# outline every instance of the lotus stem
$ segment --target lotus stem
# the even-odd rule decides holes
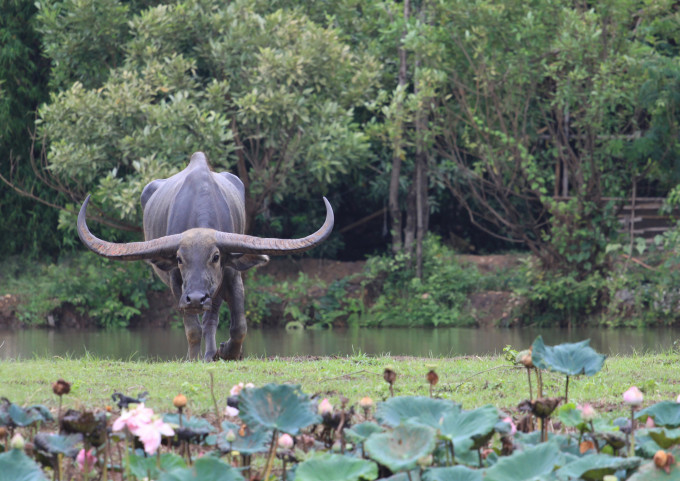
[[[57,458],[58,471],[57,476],[60,481],[63,477],[63,464],[62,459],[63,461],[63,455],[62,453],[58,453]]]
[[[527,373],[528,381],[530,396],[530,400],[533,400],[532,389],[531,376],[531,372],[530,368],[527,368]]]
[[[102,481],[108,481],[108,459],[110,459],[110,439],[107,435],[106,440],[106,446],[104,450],[104,459],[103,466]]]
[[[569,382],[569,375],[566,376],[565,396],[565,404],[568,403]]]
[[[278,433],[277,429],[274,429],[272,436],[272,443],[265,468],[263,477],[263,481],[265,481],[269,478],[273,464],[273,460],[275,456],[277,443]]]
[[[629,451],[628,456],[632,458],[635,454],[635,437],[634,433],[635,429],[635,420],[634,418],[635,406],[631,406],[631,426],[629,442]]]

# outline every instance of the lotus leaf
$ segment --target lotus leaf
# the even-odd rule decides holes
[[[420,470],[413,470],[408,472],[402,472],[394,474],[386,478],[381,478],[382,481],[421,481]]]
[[[451,467],[443,467],[431,468],[426,471],[423,476],[423,481],[482,481],[482,471],[473,469],[463,466],[455,466]]]
[[[296,471],[295,478],[296,481],[342,481],[375,480],[378,476],[378,467],[374,462],[362,459],[336,454],[325,453],[325,454],[311,458],[299,464]]]
[[[391,431],[371,435],[364,443],[364,448],[369,457],[389,468],[393,472],[410,470],[416,466],[418,459],[431,453],[435,446],[435,431],[430,427],[409,423],[398,426]]]
[[[186,464],[183,458],[173,453],[164,453],[160,455],[160,472],[157,466],[157,461],[156,457],[132,455],[129,459],[130,463],[130,473],[138,479],[144,479],[148,477],[151,479],[158,479],[161,472],[165,472],[180,468],[186,468]]]
[[[680,429],[674,429],[670,430],[662,429],[648,429],[648,434],[662,449],[667,449],[676,444],[680,443]]]
[[[33,405],[26,408],[26,411],[31,411],[36,412],[41,416],[44,421],[52,421],[55,419],[54,418],[49,410],[46,406],[42,405]]]
[[[680,481],[680,467],[676,464],[670,467],[670,472],[667,474],[665,470],[657,468],[653,462],[647,462],[639,467],[639,469],[631,476],[626,481]]]
[[[207,480],[214,481],[244,481],[243,477],[238,470],[232,467],[218,459],[211,456],[205,456],[196,460],[191,468],[175,468],[170,471],[162,473],[158,479],[161,481],[203,481]]]
[[[373,422],[364,422],[353,426],[349,429],[345,430],[345,435],[348,440],[353,443],[358,444],[363,442],[374,433],[380,432],[384,429],[377,424]]]
[[[188,418],[183,415],[181,416],[182,426],[180,429],[180,415],[173,413],[167,413],[163,415],[163,422],[173,425],[175,431],[179,440],[198,441],[205,438],[210,433],[215,430],[214,428],[210,423],[204,419],[199,417],[195,417]]]
[[[46,481],[47,479],[38,465],[22,451],[17,449],[13,449],[7,452],[0,454],[0,471],[2,480],[23,481]]]
[[[546,346],[543,341],[542,336],[539,335],[532,345],[532,360],[534,365],[540,369],[546,369],[562,373],[568,376],[579,375],[584,374],[591,377],[602,369],[606,356],[598,353],[589,346],[590,340],[586,340],[576,343],[565,343],[554,346]]]
[[[45,420],[39,410],[31,409],[24,409],[17,405],[12,403],[7,410],[11,421],[15,426],[22,427],[29,426],[39,421],[43,421]]]
[[[53,434],[42,432],[36,435],[34,439],[35,448],[49,455],[62,454],[68,457],[73,457],[78,453],[78,449],[77,445],[82,442],[82,435],[78,434],[65,435]]]
[[[476,409],[468,411],[454,411],[447,414],[442,423],[441,428],[441,436],[453,442],[455,447],[457,443],[471,439],[475,440],[479,439],[481,440],[494,432],[494,428],[499,419],[499,414],[497,409],[491,405],[487,405]]]
[[[275,430],[293,435],[298,434],[301,429],[311,424],[320,422],[321,418],[315,413],[308,396],[300,391],[300,386],[267,384],[261,388],[246,389],[241,392],[239,405],[241,409],[240,417],[247,425],[254,429],[261,428],[269,430]]]
[[[217,446],[222,452],[237,451],[241,454],[248,455],[267,451],[271,441],[271,432],[261,429],[255,431],[247,430],[246,436],[241,436],[240,431],[240,426],[227,421],[222,422],[222,431],[217,437]],[[226,440],[226,434],[230,431],[234,432],[235,437],[234,441],[230,443]]]
[[[495,464],[487,470],[483,481],[526,481],[546,476],[554,470],[555,466],[561,464],[561,460],[562,456],[556,443],[552,442],[546,442],[533,447],[529,447],[523,451],[517,451],[510,456],[502,458]]]
[[[672,428],[680,427],[680,403],[672,401],[661,401],[638,412],[636,418],[640,419],[644,423],[648,417],[652,417],[657,427],[658,426]]]
[[[391,398],[385,402],[379,403],[376,412],[376,417],[380,423],[391,427],[395,427],[402,423],[409,421],[429,426],[438,430],[444,416],[453,411],[460,412],[460,405],[448,400],[419,396],[401,396]]]
[[[630,457],[626,458],[611,456],[603,454],[589,454],[573,462],[567,464],[556,472],[558,479],[565,481],[576,479],[582,479],[585,481],[592,481],[601,480],[605,475],[614,473],[619,470],[627,470],[636,469],[640,464],[642,459],[638,457]]]

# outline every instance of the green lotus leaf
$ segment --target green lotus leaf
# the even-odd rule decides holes
[[[378,467],[374,462],[358,458],[336,454],[325,453],[309,459],[299,464],[296,470],[295,477],[295,481],[352,481],[365,480],[369,481],[374,480],[378,477]]]
[[[677,463],[670,467],[670,472],[667,474],[665,470],[657,468],[653,462],[647,462],[639,467],[635,473],[626,480],[629,481],[680,481],[680,468]]]
[[[413,470],[409,472],[402,472],[394,474],[386,478],[381,478],[382,481],[421,481],[420,470]]]
[[[483,481],[527,481],[546,476],[554,470],[556,466],[561,464],[561,460],[562,456],[556,443],[552,442],[547,442],[533,447],[529,447],[523,451],[517,451],[510,456],[502,458],[495,464],[487,470]]]
[[[447,414],[442,423],[440,432],[441,436],[453,442],[455,448],[457,443],[470,439],[484,441],[482,439],[494,433],[494,428],[499,419],[499,414],[497,409],[491,405],[487,405],[476,409],[468,411],[454,411]]]
[[[648,417],[652,417],[656,426],[671,428],[675,428],[680,427],[680,403],[672,401],[662,401],[640,411],[636,414],[636,418],[640,419],[644,423]]]
[[[21,450],[13,449],[0,455],[0,478],[4,480],[21,481],[46,481],[47,479],[44,475],[38,464],[36,463]]]
[[[589,454],[573,462],[567,464],[556,472],[558,479],[562,481],[567,481],[575,479],[581,479],[585,481],[598,481],[608,474],[612,474],[619,470],[629,470],[636,469],[640,464],[642,459],[638,457],[631,457],[625,458],[612,456],[604,454]]]
[[[215,428],[210,423],[204,419],[196,416],[188,418],[183,415],[181,416],[182,424],[180,428],[180,415],[175,413],[167,413],[162,416],[164,422],[172,425],[176,435],[179,440],[190,442],[201,442],[207,437],[209,433],[213,432]]]
[[[373,422],[364,422],[353,426],[349,429],[345,430],[345,437],[351,442],[356,444],[364,442],[370,436],[375,433],[382,432],[383,428],[377,424]]]
[[[482,471],[473,469],[463,466],[455,466],[451,467],[441,467],[431,468],[424,472],[422,479],[425,481],[482,481]]]
[[[68,457],[75,457],[79,450],[78,446],[82,441],[83,437],[79,434],[63,435],[40,432],[35,436],[34,441],[35,448],[49,455],[62,454]]]
[[[453,411],[460,411],[460,405],[449,400],[441,399],[434,399],[429,397],[419,396],[401,396],[391,398],[384,402],[378,404],[375,416],[380,423],[391,427],[395,427],[407,421],[418,423],[438,429],[444,416]]]
[[[364,443],[364,448],[368,456],[394,472],[411,470],[416,466],[418,459],[431,453],[434,449],[435,445],[436,431],[428,426],[408,423],[399,426],[390,431],[371,435]]]
[[[7,410],[11,421],[15,426],[24,427],[29,426],[39,421],[44,421],[44,418],[38,410],[30,409],[24,409],[17,405],[12,403]]]
[[[648,434],[662,449],[667,449],[676,444],[680,443],[680,429],[671,429],[669,430],[658,428],[648,430]]]
[[[196,460],[192,466],[188,468],[176,468],[160,474],[159,481],[203,481],[207,480],[214,481],[244,481],[243,477],[238,470],[216,458],[209,456],[205,456]]]
[[[183,458],[173,453],[162,453],[160,456],[160,470],[157,468],[157,457],[132,455],[129,458],[131,474],[138,479],[158,479],[161,472],[165,472],[180,468],[186,468],[186,464]]]
[[[232,451],[237,451],[242,454],[249,455],[267,451],[271,442],[271,432],[261,429],[253,431],[248,429],[244,436],[240,436],[240,426],[225,420],[221,425],[223,430],[217,437],[217,445],[220,450],[225,453]],[[235,436],[234,441],[230,443],[226,440],[226,436],[229,431],[233,432]]]
[[[293,435],[298,434],[301,429],[322,420],[315,412],[308,396],[300,391],[300,386],[267,384],[261,388],[253,388],[241,390],[239,405],[241,419],[250,427],[255,429],[260,428],[271,430],[275,430]]]
[[[31,411],[36,413],[41,416],[43,421],[53,421],[54,418],[49,410],[46,406],[42,405],[33,405],[26,408],[26,411]]]
[[[553,346],[546,346],[543,341],[542,336],[538,335],[532,346],[532,361],[535,366],[540,369],[546,369],[562,373],[569,376],[579,375],[584,374],[591,377],[602,369],[606,356],[598,353],[589,346],[590,340],[586,340],[576,343],[565,343]]]

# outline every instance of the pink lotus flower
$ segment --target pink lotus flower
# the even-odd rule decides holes
[[[144,445],[144,449],[147,454],[155,454],[161,443],[161,435],[172,436],[175,434],[173,429],[168,424],[163,422],[161,419],[156,419],[146,424],[142,425],[132,433],[137,436]]]
[[[241,391],[244,387],[244,383],[242,382],[237,384],[236,384],[231,388],[230,392],[230,396],[235,396],[239,395]]]
[[[508,416],[508,417],[503,418],[502,421],[503,422],[510,424],[511,428],[511,430],[510,435],[513,436],[516,434],[517,430],[516,426],[513,421],[511,417]]]
[[[225,409],[225,415],[229,417],[234,417],[238,416],[239,412],[240,411],[236,408],[229,406],[228,405]]]
[[[127,428],[129,432],[133,433],[141,426],[150,423],[153,415],[153,410],[149,408],[145,408],[144,403],[140,403],[134,410],[124,410],[119,418],[113,423],[112,430],[115,431],[121,431],[126,428]]]
[[[648,417],[645,423],[645,427],[648,429],[650,429],[656,427],[654,420],[652,417]]]
[[[93,470],[97,460],[93,449],[86,451],[85,449],[81,449],[78,454],[76,458],[76,463],[80,472],[84,474],[89,474]]]
[[[329,400],[325,398],[319,403],[318,408],[318,413],[319,415],[323,415],[327,413],[331,413],[333,409],[333,407]]]
[[[643,399],[643,393],[635,386],[631,386],[623,395],[623,399],[625,403],[631,406],[638,406],[642,403]]]
[[[294,444],[294,440],[289,434],[285,433],[279,437],[278,442],[278,446],[284,449],[291,449]]]
[[[582,418],[585,422],[589,422],[593,420],[596,416],[596,412],[592,405],[588,404],[583,404],[578,407],[578,408],[581,412],[581,416]]]

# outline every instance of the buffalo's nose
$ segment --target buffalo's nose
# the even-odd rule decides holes
[[[186,295],[184,300],[187,307],[198,308],[203,306],[207,302],[209,298],[208,294],[198,291],[194,291],[187,294]]]

